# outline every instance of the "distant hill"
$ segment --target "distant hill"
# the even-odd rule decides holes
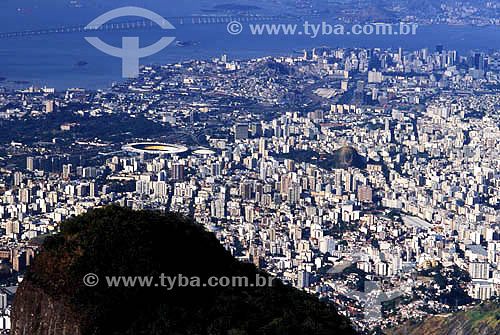
[[[266,278],[267,274],[256,269],[254,265],[237,261],[221,245],[213,234],[205,231],[201,226],[178,214],[163,214],[147,211],[138,211],[113,206],[91,211],[62,223],[60,233],[46,238],[40,252],[27,272],[14,300],[12,335],[135,335],[194,334],[198,335],[289,334],[355,334],[348,320],[338,314],[333,306],[319,301],[314,297],[276,281],[269,287],[175,287],[169,290],[164,287],[108,287],[105,276],[150,276],[157,278],[161,273],[174,277],[180,274],[190,278],[197,275],[203,284],[212,276],[220,277],[246,276],[252,284],[257,274]],[[96,287],[87,287],[82,283],[86,273],[95,273],[101,279]]]
[[[346,146],[339,149],[334,152],[331,156],[326,158],[325,167],[330,168],[346,168],[350,167],[365,168],[366,164],[363,157],[358,154],[357,150],[350,146]]]
[[[289,75],[293,73],[294,69],[286,64],[280,63],[273,60],[268,60],[257,65],[254,70],[249,73],[252,75],[264,75],[272,77],[279,77]]]
[[[361,21],[367,21],[378,22],[376,21],[385,22],[390,22],[394,20],[395,20],[396,16],[391,12],[381,7],[372,6],[362,9],[359,14],[358,14]]]
[[[363,169],[366,168],[366,163],[364,157],[360,155],[354,147],[346,146],[335,151],[331,154],[320,154],[311,150],[306,151],[302,150],[291,150],[289,153],[277,155],[277,158],[284,159],[290,159],[300,163],[307,162],[328,170],[337,169],[345,169],[352,167]]]
[[[234,11],[244,11],[257,10],[261,9],[260,7],[251,5],[246,5],[236,4],[232,3],[234,4],[227,4],[215,5],[213,8],[217,10]]]
[[[432,316],[418,322],[408,322],[396,330],[386,331],[386,335],[489,335],[500,334],[500,305],[497,300],[497,303],[491,302],[484,303],[467,311],[463,311],[447,316]]]

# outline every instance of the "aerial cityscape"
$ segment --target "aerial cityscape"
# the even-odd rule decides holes
[[[192,57],[165,64],[141,63],[139,75],[96,89],[77,87],[64,89],[29,83],[0,86],[0,334],[29,334],[26,330],[11,332],[13,301],[25,275],[41,250],[49,247],[43,238],[60,233],[62,223],[98,208],[115,205],[136,211],[149,210],[161,213],[178,212],[214,234],[221,246],[238,261],[251,263],[285,285],[294,287],[334,306],[358,334],[432,334],[452,334],[450,329],[462,329],[454,334],[499,334],[500,326],[500,45],[459,52],[442,43],[421,48],[318,45],[310,49],[299,46],[287,53],[241,58],[232,57],[230,52],[207,58]],[[303,15],[330,15],[332,8],[342,8],[333,15],[342,23],[403,22],[472,26],[499,25],[500,2],[412,1],[302,1],[273,1],[268,5]],[[216,15],[257,10],[248,4],[216,6],[207,12]],[[71,8],[84,8],[91,3],[83,0],[70,2]],[[176,48],[198,46],[196,41],[185,41]],[[64,334],[56,331],[36,334]]]

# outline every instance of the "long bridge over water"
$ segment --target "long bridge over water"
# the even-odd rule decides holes
[[[161,28],[152,21],[143,19],[131,21],[104,24],[98,28],[88,27],[85,25],[79,25],[63,26],[52,28],[11,32],[0,32],[0,39],[24,37],[33,36],[55,34],[81,33],[95,31],[103,31],[105,32],[150,29]],[[259,22],[263,21],[274,22],[286,19],[298,19],[290,16],[267,16],[250,15],[246,16],[197,16],[175,17],[170,17],[164,18],[174,26],[179,25],[191,24],[195,25],[210,24],[226,24],[233,21],[244,22]]]

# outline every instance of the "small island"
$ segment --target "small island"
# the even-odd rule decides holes
[[[263,9],[259,7],[251,5],[231,4],[220,4],[222,5],[217,5],[213,7],[215,10],[224,11],[243,11],[258,10]]]

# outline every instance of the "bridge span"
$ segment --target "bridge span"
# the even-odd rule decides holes
[[[115,31],[123,31],[161,28],[153,22],[148,20],[136,20],[131,21],[102,24],[99,28],[89,27],[82,25],[62,26],[58,27],[32,30],[9,32],[0,32],[0,39],[56,34],[81,33],[85,32],[100,31],[108,32]],[[251,15],[247,16],[201,16],[171,17],[165,19],[175,26],[190,24],[194,25],[213,24],[226,24],[233,21],[244,22],[255,22],[266,21],[273,22],[286,19],[296,19],[289,16],[268,16]]]

